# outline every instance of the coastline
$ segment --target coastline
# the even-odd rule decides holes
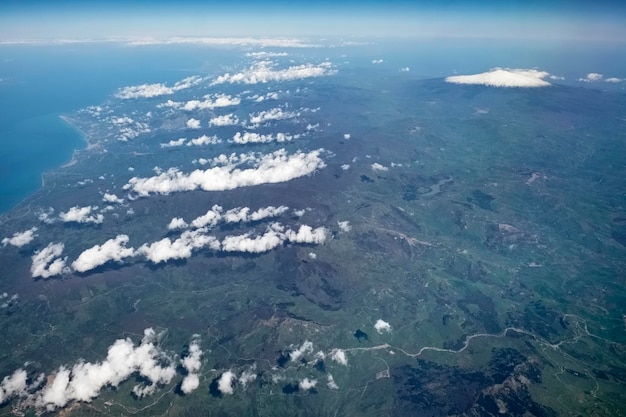
[[[78,162],[78,156],[79,152],[93,148],[95,146],[90,141],[87,133],[81,129],[74,123],[72,118],[66,115],[61,114],[57,114],[56,117],[64,122],[64,125],[68,126],[80,136],[81,140],[85,143],[85,147],[74,147],[69,161],[63,164],[44,171],[40,175],[40,184],[37,189],[25,196],[10,207],[0,212],[0,224],[2,224],[9,220],[22,216],[23,214],[14,217],[9,215],[15,211],[19,211],[25,204],[26,212],[30,211],[29,205],[37,198],[39,194],[43,192],[46,186],[46,177],[51,175],[61,169],[70,167],[74,165]]]

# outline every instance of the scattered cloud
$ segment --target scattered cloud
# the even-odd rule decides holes
[[[308,377],[303,379],[299,382],[299,388],[304,391],[307,391],[313,388],[317,385],[317,380],[315,379],[309,379]]]
[[[605,79],[605,82],[614,83],[619,83],[625,80],[623,79],[622,79],[614,77],[610,77]]]
[[[352,227],[350,226],[349,221],[337,221],[339,227],[341,231],[346,232],[347,232],[351,231]]]
[[[22,232],[15,232],[11,238],[6,237],[2,239],[2,245],[5,246],[9,244],[18,247],[22,247],[32,242],[34,238],[38,236],[36,233],[38,229],[37,227],[33,227],[29,229]]]
[[[603,74],[597,73],[589,73],[584,77],[582,77],[578,79],[578,81],[590,83],[588,82],[596,82],[602,80],[603,76]]]
[[[196,230],[183,232],[179,238],[173,241],[169,238],[165,238],[159,241],[143,245],[137,249],[137,253],[145,255],[147,259],[156,264],[174,259],[185,259],[191,257],[193,251],[205,247],[210,247],[216,250],[220,249],[220,243],[215,237],[206,235],[206,229],[198,229]]]
[[[300,113],[285,111],[280,107],[274,108],[254,114],[253,113],[249,115],[249,120],[252,125],[258,125],[270,121],[279,120],[283,120],[298,117]]]
[[[185,368],[188,373],[184,378],[181,384],[181,391],[187,395],[199,387],[199,381],[198,372],[202,366],[201,359],[203,352],[200,346],[200,336],[195,333],[189,346],[189,350],[188,355],[181,360],[181,365]]]
[[[192,118],[188,120],[187,120],[186,124],[187,128],[192,129],[199,129],[200,127],[200,121],[196,119]]]
[[[200,137],[189,140],[186,144],[188,146],[196,146],[213,145],[221,143],[222,141],[216,136],[215,135],[210,137],[206,135],[205,135],[200,136]]]
[[[341,169],[344,170],[348,170],[350,168],[350,164],[343,164],[342,166],[341,164]]]
[[[133,40],[128,43],[134,46],[157,45],[187,44],[202,45],[232,45],[247,46],[270,47],[295,48],[306,48],[317,47],[318,45],[308,43],[302,40],[293,38],[248,38],[244,37],[240,38],[204,37],[172,37],[170,38],[146,38],[139,40]]]
[[[187,111],[202,110],[211,110],[217,108],[232,106],[240,104],[240,98],[224,94],[215,94],[213,95],[209,95],[203,96],[204,100],[192,100],[185,102],[176,102],[169,100],[165,103],[156,107],[170,107],[180,109]]]
[[[540,71],[532,69],[518,69],[496,68],[484,73],[469,75],[450,76],[444,79],[449,83],[482,85],[496,87],[542,87],[552,85],[543,79],[551,75],[544,71]]]
[[[88,223],[92,223],[99,224],[103,222],[104,218],[103,214],[92,214],[92,210],[93,211],[97,210],[98,206],[88,206],[82,207],[76,206],[71,208],[66,212],[61,212],[59,215],[59,219],[64,222]]]
[[[105,193],[103,196],[103,201],[106,202],[112,203],[123,204],[124,200],[118,197],[114,194]]]
[[[387,322],[381,319],[378,319],[376,323],[374,325],[375,330],[380,334],[384,333],[385,332],[391,332],[391,325]]]
[[[371,166],[372,170],[377,171],[388,171],[389,169],[389,168],[378,163],[373,163]]]
[[[289,355],[292,362],[296,362],[297,361],[306,354],[308,353],[312,353],[313,351],[313,345],[311,341],[305,340],[306,341],[302,343],[302,345],[292,350]]]
[[[275,52],[262,51],[258,52],[250,52],[246,53],[246,56],[249,57],[257,59],[262,58],[277,57],[288,56],[288,53],[284,52]]]
[[[385,61],[382,59],[374,59],[373,61],[372,59],[372,64],[381,64]]]
[[[172,218],[170,222],[167,226],[168,230],[173,230],[186,229],[189,225],[185,222],[183,218]]]
[[[265,135],[252,132],[244,132],[242,135],[239,131],[232,137],[232,142],[239,144],[257,143],[284,142],[290,141],[293,139],[298,139],[301,135],[291,135],[280,132],[275,134],[269,134]]]
[[[221,115],[210,119],[209,124],[211,126],[231,126],[239,124],[239,119],[236,115],[232,114],[228,114],[224,115]]]
[[[299,151],[293,154],[288,154],[283,148],[272,153],[261,155],[245,154],[228,157],[221,154],[223,165],[210,168],[206,170],[196,170],[186,175],[176,168],[172,168],[155,176],[146,178],[132,177],[124,187],[125,190],[133,191],[139,196],[147,196],[151,194],[168,194],[173,192],[190,191],[195,190],[214,191],[229,190],[241,187],[284,182],[310,174],[326,166],[320,155],[324,149],[320,149],[305,153]],[[243,163],[252,163],[252,167],[242,169],[238,167]]]
[[[337,389],[339,388],[335,381],[333,376],[331,375],[333,374],[328,373],[327,376],[327,387],[330,389]]]
[[[180,138],[176,140],[170,140],[169,142],[165,143],[161,143],[160,147],[161,146],[162,148],[173,147],[183,146],[186,140],[185,138]]]
[[[234,392],[234,383],[236,379],[236,375],[232,371],[228,370],[221,375],[218,381],[218,390],[223,394],[232,395]]]
[[[150,98],[165,95],[171,95],[178,91],[189,88],[198,84],[203,81],[202,77],[196,76],[191,76],[175,83],[171,88],[162,83],[150,84],[143,84],[141,85],[124,87],[120,89],[115,93],[115,97],[122,99]]]
[[[250,368],[249,370],[245,370],[240,376],[238,381],[241,386],[245,389],[249,383],[253,382],[257,379],[256,368],[256,364],[253,364]]]
[[[82,252],[76,260],[72,263],[72,267],[75,271],[82,272],[87,272],[110,261],[120,262],[125,258],[134,256],[135,252],[134,248],[126,248],[129,238],[127,235],[121,234],[115,237],[117,238],[107,240],[103,245],[96,245]]]
[[[63,258],[60,258],[64,249],[64,243],[50,243],[45,248],[35,253],[32,258],[31,274],[33,278],[41,277],[42,278],[47,278],[58,275],[62,273],[66,273],[70,271],[66,264],[67,257]]]
[[[329,355],[331,359],[331,360],[347,367],[348,363],[347,357],[345,351],[341,349],[335,348],[336,349],[332,349]]]
[[[410,70],[410,68],[408,67],[407,67],[400,68],[400,71],[403,72],[409,72]]]
[[[22,369],[18,369],[11,375],[5,377],[0,385],[0,404],[2,404],[10,399],[15,396],[22,396],[26,393],[27,387],[27,372]]]
[[[330,62],[324,62],[318,65],[309,64],[305,64],[297,66],[292,66],[285,69],[274,69],[272,61],[261,61],[255,63],[247,69],[241,72],[233,74],[227,73],[218,77],[213,81],[212,85],[227,83],[236,83],[251,84],[286,81],[330,75],[336,73]]]

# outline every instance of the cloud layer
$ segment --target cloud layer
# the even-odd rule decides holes
[[[543,79],[550,75],[544,71],[539,71],[532,69],[514,69],[496,68],[492,70],[484,73],[469,75],[448,76],[445,80],[447,83],[482,85],[496,87],[543,87],[552,85]]]

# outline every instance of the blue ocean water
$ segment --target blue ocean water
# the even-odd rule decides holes
[[[121,45],[91,44],[92,45],[47,46],[17,45],[0,47],[0,141],[0,213],[8,210],[40,187],[42,173],[60,166],[70,161],[74,150],[86,146],[81,134],[58,117],[89,105],[102,103],[119,87],[144,83],[173,82],[191,74],[201,73],[203,66],[203,55],[190,48],[179,47],[174,50],[163,47],[138,48]]]

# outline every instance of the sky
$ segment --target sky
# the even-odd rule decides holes
[[[623,24],[626,8],[617,1],[592,2],[571,0],[567,1],[506,0],[494,1],[438,1],[402,0],[393,2],[344,0],[300,1],[273,0],[262,2],[239,0],[217,2],[184,0],[179,2],[161,1],[146,2],[113,0],[108,2],[11,0],[3,0],[0,4],[0,42],[17,41],[29,39],[86,39],[191,36],[278,36],[323,37],[349,36],[362,37],[398,36],[430,38],[545,39],[553,40],[625,42],[626,30]]]

